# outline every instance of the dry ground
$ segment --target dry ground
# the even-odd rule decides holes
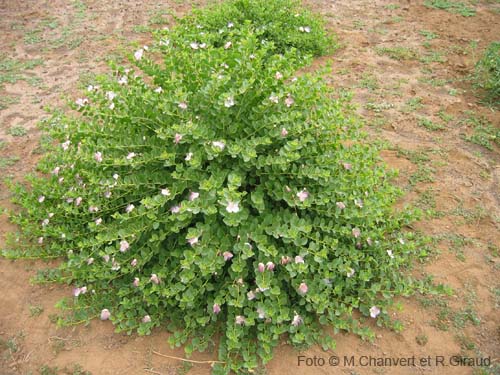
[[[307,4],[325,16],[331,29],[338,34],[342,48],[333,55],[317,60],[315,67],[331,61],[334,71],[327,77],[334,86],[352,90],[359,111],[373,140],[384,144],[383,156],[389,165],[401,170],[397,183],[408,192],[400,204],[413,202],[426,211],[426,217],[412,228],[434,237],[435,253],[427,264],[416,266],[416,272],[432,276],[454,288],[452,297],[416,297],[401,301],[401,310],[393,312],[405,324],[402,334],[376,328],[377,340],[370,344],[348,334],[337,334],[337,351],[328,354],[316,347],[299,354],[327,359],[334,354],[341,358],[340,366],[298,367],[298,353],[285,344],[276,349],[274,360],[267,366],[267,374],[500,374],[500,280],[499,276],[500,226],[500,149],[491,141],[492,148],[479,136],[494,132],[500,125],[499,112],[480,104],[471,87],[469,76],[478,57],[487,45],[500,36],[500,4],[498,0],[474,1],[475,16],[470,17],[425,7],[423,1],[341,0],[309,0]],[[105,58],[111,54],[118,56],[121,47],[131,51],[130,42],[147,42],[150,38],[145,31],[173,13],[180,15],[188,11],[194,2],[141,0],[0,0],[0,175],[20,178],[31,171],[44,147],[36,123],[46,116],[44,106],[60,106],[67,97],[74,98],[92,72],[105,71]],[[189,365],[153,354],[154,350],[173,356],[183,356],[183,349],[171,350],[166,343],[167,334],[159,331],[147,338],[114,334],[111,324],[95,321],[86,327],[58,328],[51,322],[55,301],[70,293],[70,287],[31,285],[29,280],[44,263],[32,261],[13,262],[0,259],[0,375],[21,374],[83,374],[86,370],[95,375],[127,374],[209,374],[208,365]],[[344,356],[355,356],[357,363],[362,355],[417,358],[443,356],[446,364],[450,356],[491,357],[491,368],[463,366],[453,367],[419,366],[406,367],[352,366],[343,363]],[[0,215],[0,248],[6,232],[16,230]],[[9,207],[9,191],[0,182],[0,206]],[[215,353],[195,355],[196,360],[215,359]]]

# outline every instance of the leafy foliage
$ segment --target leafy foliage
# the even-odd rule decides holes
[[[187,355],[213,347],[217,336],[221,363],[214,366],[214,373],[245,372],[269,361],[283,334],[297,347],[316,343],[332,348],[335,342],[323,331],[324,324],[372,339],[374,334],[363,322],[370,316],[380,324],[401,330],[401,323],[391,321],[388,312],[394,296],[427,290],[430,282],[410,279],[405,272],[415,258],[427,257],[413,234],[403,232],[402,227],[414,218],[411,211],[393,212],[392,205],[401,192],[389,182],[394,173],[387,171],[380,161],[377,149],[366,142],[346,96],[328,87],[319,74],[293,75],[296,70],[310,62],[310,54],[326,52],[327,37],[318,20],[291,2],[282,0],[267,2],[234,1],[188,18],[172,31],[160,31],[156,45],[137,50],[131,58],[137,70],[113,66],[115,75],[101,77],[73,107],[80,115],[57,113],[42,126],[58,142],[38,165],[44,176],[29,176],[30,188],[14,185],[15,200],[23,209],[10,217],[23,231],[11,236],[12,249],[3,252],[9,258],[61,258],[63,262],[39,273],[38,282],[64,282],[74,286],[74,299],[64,299],[57,305],[70,313],[59,318],[61,325],[87,322],[93,318],[110,319],[119,331],[149,334],[154,327],[165,326],[172,331],[171,345],[184,345]],[[361,319],[353,317],[355,309],[361,313]]]
[[[476,86],[486,91],[486,100],[492,103],[499,105],[500,101],[500,42],[493,42],[488,47],[481,58],[477,63],[475,69],[475,80]]]

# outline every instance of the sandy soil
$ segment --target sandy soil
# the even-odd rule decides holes
[[[308,5],[325,16],[329,27],[339,35],[342,48],[333,55],[319,59],[314,66],[333,62],[333,72],[327,77],[334,86],[352,90],[360,115],[366,120],[366,129],[374,141],[384,142],[383,157],[390,166],[401,170],[397,182],[407,192],[400,205],[414,201],[429,213],[412,228],[435,238],[435,252],[429,262],[415,267],[415,273],[432,276],[455,289],[450,298],[417,296],[401,300],[401,308],[393,314],[405,324],[402,333],[376,328],[377,339],[373,344],[349,334],[337,334],[337,350],[327,353],[316,347],[300,353],[284,344],[275,351],[275,358],[267,367],[267,374],[500,374],[500,281],[499,277],[500,223],[500,154],[497,145],[492,150],[464,140],[475,132],[471,118],[487,121],[494,127],[500,127],[499,112],[478,103],[468,78],[481,51],[500,34],[500,5],[497,0],[475,2],[476,15],[468,18],[423,6],[423,1],[309,0]],[[79,80],[85,81],[89,74],[106,70],[104,57],[133,41],[144,43],[150,39],[144,28],[159,18],[163,9],[179,15],[188,11],[194,3],[121,0],[26,0],[20,1],[0,0],[0,141],[0,174],[18,179],[33,170],[40,153],[40,133],[35,126],[45,115],[44,106],[61,106],[65,99],[77,97]],[[94,321],[88,326],[59,328],[50,321],[56,301],[70,293],[70,287],[30,285],[37,269],[47,267],[42,261],[8,261],[0,258],[0,375],[23,374],[79,374],[77,365],[95,375],[128,374],[209,374],[209,366],[202,364],[188,366],[177,360],[158,356],[154,351],[183,358],[183,349],[172,350],[166,344],[166,332],[156,332],[148,338],[115,334],[109,322]],[[492,367],[481,369],[477,366],[436,366],[436,356],[442,356],[446,365],[455,354],[478,359],[491,357]],[[415,356],[417,366],[362,366],[362,356],[403,358]],[[334,354],[341,362],[337,367],[299,364],[298,355],[327,360]],[[6,232],[16,230],[3,214],[0,218],[0,249]],[[10,207],[8,189],[0,182],[0,206]],[[200,361],[215,359],[215,353],[203,353],[192,358]],[[442,128],[434,131],[422,125],[423,117]],[[25,135],[12,136],[19,125],[28,131]],[[42,366],[58,367],[60,372],[51,372]],[[344,361],[352,356],[356,363],[355,367]],[[3,75],[14,81],[1,84]],[[430,356],[430,366],[419,361]],[[6,67],[5,61],[17,64]]]

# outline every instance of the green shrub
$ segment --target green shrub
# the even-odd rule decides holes
[[[476,86],[486,91],[486,100],[491,103],[500,104],[500,41],[491,43],[480,60],[477,63],[475,69],[475,82]]]
[[[10,217],[23,231],[9,239],[13,249],[3,252],[9,258],[61,258],[62,262],[38,274],[37,281],[73,284],[75,298],[62,300],[58,306],[69,311],[58,319],[60,324],[74,324],[98,317],[111,320],[119,331],[147,334],[160,325],[172,331],[171,345],[185,345],[186,354],[209,349],[218,341],[220,363],[213,367],[218,375],[233,370],[241,374],[269,361],[283,334],[296,346],[318,343],[327,348],[335,345],[322,326],[354,332],[365,338],[374,338],[365,317],[375,318],[378,324],[400,329],[400,323],[391,321],[388,311],[394,297],[425,289],[427,284],[408,277],[404,271],[416,257],[427,256],[411,235],[401,228],[413,218],[409,211],[393,212],[392,205],[400,192],[389,183],[393,173],[383,168],[376,149],[364,140],[347,98],[327,87],[321,76],[309,74],[294,77],[294,72],[309,60],[306,55],[317,48],[298,38],[292,47],[278,35],[272,39],[259,20],[233,26],[222,40],[218,31],[205,31],[196,41],[189,20],[167,35],[161,34],[159,45],[135,52],[136,71],[117,67],[113,77],[102,77],[75,106],[79,116],[57,113],[42,125],[58,143],[39,163],[43,177],[29,176],[30,188],[14,185],[15,200],[23,209]],[[266,19],[269,24],[283,20]]]

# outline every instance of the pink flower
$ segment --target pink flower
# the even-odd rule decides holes
[[[286,128],[282,128],[281,132],[281,136],[284,137],[286,137],[288,134],[288,130],[287,132]]]
[[[142,323],[150,323],[151,321],[151,317],[149,315],[145,315],[142,319],[142,321],[141,319]]]
[[[111,191],[107,191],[104,193],[104,197],[108,199],[110,198],[112,194]]]
[[[124,252],[128,250],[130,245],[129,244],[126,240],[122,240],[120,243],[120,252]]]
[[[172,207],[171,206],[170,211],[173,213],[179,213],[180,211],[180,207],[181,209],[180,205],[177,205]]]
[[[235,323],[238,325],[244,325],[245,323],[245,318],[243,316],[237,315],[235,319]]]
[[[281,264],[284,265],[288,264],[290,261],[291,260],[290,257],[286,256],[283,256],[281,259]]]
[[[298,292],[303,295],[304,295],[308,292],[308,288],[307,284],[303,282],[303,283],[300,284],[298,288]]]
[[[45,196],[42,195],[38,197],[38,201],[39,203],[43,203],[45,199]]]
[[[187,242],[192,246],[193,246],[199,242],[199,236],[195,237],[187,239]]]
[[[267,270],[272,271],[274,270],[275,266],[273,262],[267,262],[266,265]]]
[[[298,264],[304,264],[304,260],[302,256],[297,255],[295,258],[295,263]]]
[[[106,263],[109,262],[110,258],[110,256],[106,254],[107,255],[103,255],[102,257],[103,259]]]
[[[189,201],[193,201],[197,199],[197,197],[198,199],[200,194],[197,192],[191,192],[189,196]]]
[[[281,80],[283,77],[282,73],[278,72],[276,72],[275,77],[277,80]]]
[[[297,314],[295,314],[291,324],[296,327],[303,323],[303,320],[301,316]]]
[[[240,208],[239,207],[239,202],[233,202],[229,201],[226,207],[226,211],[230,213],[235,213],[239,212]]]
[[[262,273],[263,272],[265,271],[265,265],[263,263],[259,263],[258,266],[258,272]]]
[[[178,105],[179,108],[184,110],[188,108],[186,107],[188,107],[186,102],[180,102]]]
[[[132,263],[130,263],[132,267],[136,267],[138,262],[137,259],[134,258],[131,262]]]
[[[142,59],[144,51],[143,49],[141,49],[137,50],[134,54],[134,59],[138,61]]]
[[[254,292],[253,291],[249,291],[247,294],[247,296],[248,300],[252,300],[256,298],[256,296]]]
[[[137,277],[135,277],[133,282],[133,286],[136,287],[140,286],[139,285],[140,279]]]
[[[343,163],[343,167],[347,170],[351,170],[352,166],[350,163]]]
[[[287,107],[291,107],[294,103],[294,100],[289,94],[285,100],[285,104]]]
[[[132,212],[134,210],[135,206],[132,204],[128,204],[125,210],[128,213]]]
[[[56,167],[52,170],[52,174],[54,175],[58,175],[60,171],[61,168],[60,167]]]
[[[104,321],[109,319],[111,315],[109,310],[108,309],[104,309],[101,311],[100,318],[103,322]]]
[[[176,133],[174,137],[174,143],[176,144],[180,144],[178,143],[182,140],[183,136],[180,134]]]
[[[309,193],[304,189],[303,190],[296,194],[300,201],[303,202],[309,197]]]
[[[226,250],[223,254],[224,260],[227,261],[231,259],[232,259],[233,255],[231,252],[227,251]]]
[[[80,98],[75,101],[76,105],[77,103],[78,108],[81,108],[88,104],[88,99],[86,98]]]
[[[352,231],[352,235],[356,238],[358,238],[361,234],[361,232],[359,228],[353,228]]]
[[[102,153],[100,152],[96,152],[94,155],[94,159],[98,162],[102,162],[103,158],[102,157]]]
[[[159,284],[160,282],[160,280],[156,274],[152,274],[150,278],[150,281],[154,283],[155,284]]]
[[[342,202],[336,202],[336,206],[341,210],[346,208],[346,205]]]
[[[213,313],[217,315],[218,314],[220,313],[221,309],[219,305],[220,304],[215,303],[213,306]]]
[[[82,199],[81,197],[77,197],[75,200],[75,205],[78,206],[81,204],[82,200]]]
[[[127,160],[132,160],[136,155],[136,153],[132,152],[130,152],[126,157]]]
[[[165,189],[161,189],[161,194],[164,196],[169,196],[171,194],[169,189],[167,188],[163,188]]]
[[[99,208],[98,210],[98,207],[94,206],[89,206],[89,212],[92,213],[98,212]]]
[[[370,311],[370,315],[372,318],[376,318],[380,313],[381,312],[379,308],[376,306],[372,306],[369,311]]]

